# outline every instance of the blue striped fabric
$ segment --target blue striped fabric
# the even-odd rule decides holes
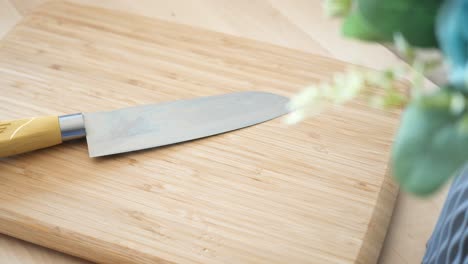
[[[432,235],[428,242],[426,252],[423,260],[423,264],[468,264],[468,165],[453,182],[441,213]]]

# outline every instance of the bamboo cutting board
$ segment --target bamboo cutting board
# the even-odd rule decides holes
[[[176,145],[97,159],[88,158],[85,141],[70,142],[60,146],[0,160],[0,232],[97,262],[117,263],[373,263],[377,259],[391,214],[397,190],[386,171],[393,132],[398,122],[398,114],[371,109],[359,101],[342,108],[332,110],[294,127],[284,126],[280,119],[230,133]],[[135,105],[247,90],[269,91],[288,96],[310,83],[328,79],[331,74],[347,67],[344,63],[322,57],[258,42],[162,21],[72,4],[54,2],[42,6],[19,24],[0,44],[0,119],[106,110]]]

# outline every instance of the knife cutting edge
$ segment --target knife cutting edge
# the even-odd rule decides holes
[[[87,113],[81,113],[59,116],[49,116],[7,121],[0,122],[0,157],[10,156],[56,145],[62,142],[86,137],[90,157],[97,157],[167,145],[210,136],[250,126],[270,120],[288,113],[287,106],[288,98],[271,93],[261,92],[238,92],[220,95],[131,107],[110,111]]]

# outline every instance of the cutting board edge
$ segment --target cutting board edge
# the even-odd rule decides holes
[[[119,244],[110,242],[97,238],[88,236],[56,226],[47,223],[15,212],[10,210],[2,209],[0,213],[0,227],[1,233],[10,236],[38,245],[80,258],[98,263],[122,263],[122,261],[128,261],[143,260],[147,263],[175,263],[153,255],[145,254],[140,251],[134,250]],[[98,250],[100,254],[90,254],[94,250]],[[130,251],[130,254],[121,254],[126,251]],[[95,247],[88,247],[93,243]],[[69,239],[73,236],[73,240]]]
[[[19,25],[29,17],[32,17],[35,13],[40,13],[43,9],[46,14],[48,12],[44,9],[59,5],[68,5],[83,8],[87,8],[101,11],[105,11],[128,16],[137,16],[142,19],[150,21],[157,21],[165,23],[169,23],[178,26],[193,29],[207,33],[222,36],[226,36],[230,38],[234,38],[252,43],[265,45],[271,48],[281,49],[281,50],[299,54],[313,56],[313,57],[331,61],[349,66],[349,68],[359,68],[373,70],[373,69],[354,63],[322,54],[309,52],[294,48],[272,43],[266,41],[258,40],[231,33],[225,33],[217,30],[200,27],[184,23],[172,21],[160,18],[151,17],[142,15],[136,15],[132,13],[119,10],[109,9],[70,1],[66,0],[49,0],[40,4],[25,16],[3,37],[6,38],[8,33],[12,32]]]
[[[394,182],[391,170],[387,168],[382,185],[378,193],[376,203],[373,210],[371,218],[368,224],[368,228],[364,236],[363,241],[356,260],[357,264],[377,263],[387,234],[388,228],[390,224],[399,190],[398,185]],[[374,245],[381,245],[377,247]]]

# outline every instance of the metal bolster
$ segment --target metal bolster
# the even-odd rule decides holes
[[[86,136],[86,134],[84,122],[84,118],[82,113],[78,113],[74,114],[59,116],[59,125],[60,125],[62,141],[68,141],[70,140],[82,138]]]

